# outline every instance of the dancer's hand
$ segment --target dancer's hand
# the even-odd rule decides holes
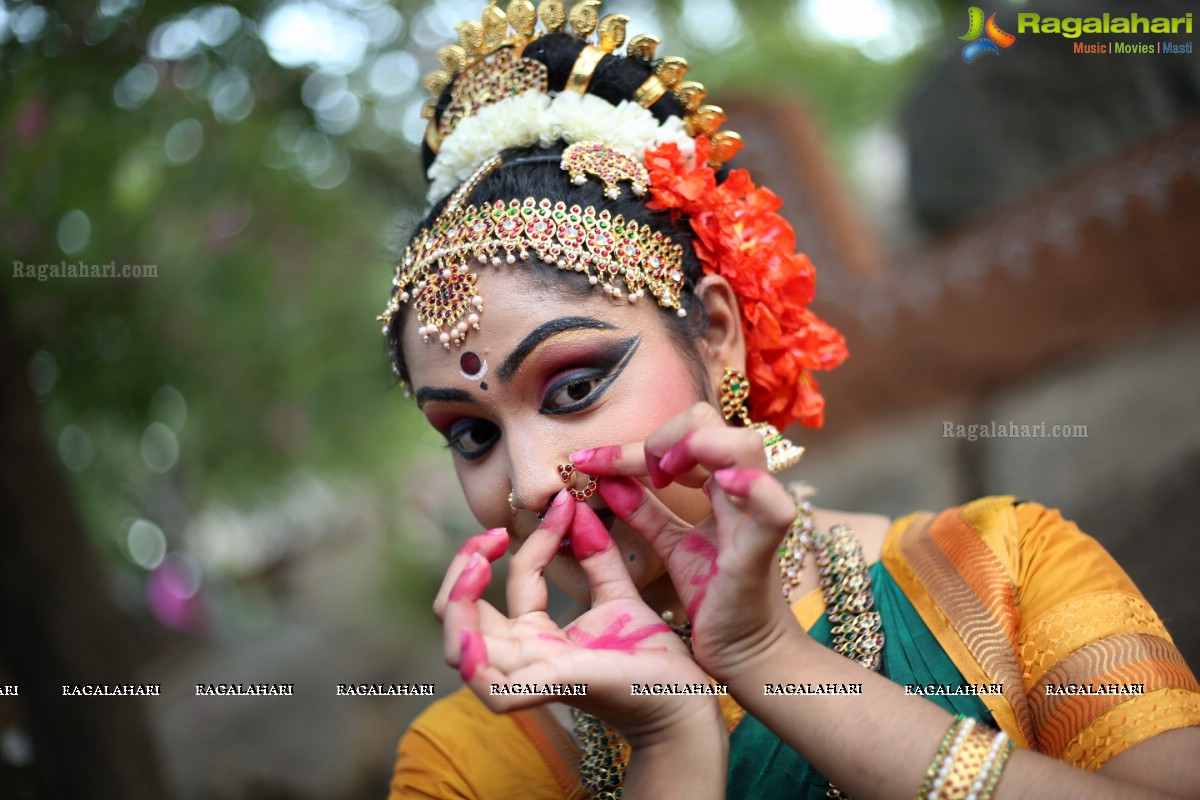
[[[693,661],[683,643],[641,599],[611,537],[590,507],[572,500],[564,490],[556,498],[544,521],[515,554],[509,569],[507,615],[480,598],[491,577],[490,557],[500,549],[479,536],[469,542],[482,542],[448,575],[439,598],[444,595],[444,646],[447,663],[458,668],[464,680],[491,710],[503,712],[559,700],[610,722],[635,748],[694,734],[698,723],[703,723],[711,737],[715,726],[725,733],[714,697],[633,696],[631,686],[660,683],[710,684],[706,675]],[[592,587],[592,608],[562,628],[546,614],[547,591],[543,570],[556,555],[561,539],[569,532],[572,549]],[[513,692],[511,686],[586,685],[586,695],[539,695]]]
[[[744,664],[763,655],[785,636],[806,636],[783,600],[777,572],[777,550],[797,511],[784,487],[768,473],[762,438],[755,430],[729,427],[711,405],[699,404],[666,422],[644,442],[604,447],[572,454],[572,463],[582,471],[599,477],[599,492],[613,512],[649,543],[665,564],[693,625],[693,644],[696,660],[721,681],[733,678]],[[679,518],[643,484],[647,479],[658,489],[672,482],[705,489],[711,497],[713,514],[695,526]]]

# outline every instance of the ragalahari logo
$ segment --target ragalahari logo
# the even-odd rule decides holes
[[[966,34],[958,38],[969,43],[962,50],[964,62],[969,63],[982,54],[990,52],[998,55],[1001,48],[1009,48],[1016,40],[1015,35],[1006,32],[999,28],[995,21],[995,13],[991,14],[984,23],[984,12],[978,7],[971,6],[969,10],[969,28]]]

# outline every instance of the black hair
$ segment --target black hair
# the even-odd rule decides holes
[[[597,63],[586,91],[615,105],[622,101],[631,99],[637,89],[653,72],[653,65],[639,59],[606,55]],[[542,36],[529,43],[522,52],[522,57],[537,60],[547,67],[549,92],[559,92],[563,90],[577,58],[587,43],[567,33],[554,33]],[[672,116],[683,117],[686,110],[672,92],[667,92],[648,109],[662,123]],[[452,82],[442,92],[435,107],[434,118],[438,121],[451,101]],[[422,164],[427,173],[436,155],[426,142],[422,144]]]
[[[634,197],[627,184],[622,184],[622,195],[614,201],[606,196],[599,181],[591,178],[582,185],[573,184],[558,164],[565,143],[560,142],[548,148],[534,147],[505,151],[502,165],[482,179],[466,200],[475,205],[527,197],[595,207],[651,227],[682,247],[684,283],[679,299],[687,316],[679,318],[674,311],[665,310],[668,328],[680,352],[692,363],[699,387],[706,397],[710,392],[696,343],[707,332],[707,318],[704,307],[694,290],[703,273],[693,247],[694,236],[685,218],[672,219],[669,213],[647,209],[643,198]],[[587,91],[613,104],[632,99],[634,92],[653,72],[652,65],[639,59],[606,55],[598,62]],[[565,33],[545,34],[527,45],[521,55],[547,65],[549,91],[562,91],[585,42]],[[595,290],[582,274],[548,265],[531,255],[531,272],[548,289],[582,296]],[[407,304],[402,304],[386,332],[394,371],[404,383],[411,384],[402,351],[402,334]],[[648,109],[661,122],[672,116],[684,117],[685,109],[672,92],[667,92]],[[442,198],[416,226],[409,238],[427,228],[440,214],[448,199]],[[445,88],[434,110],[436,121],[450,103],[450,87]],[[426,143],[421,153],[426,172],[436,156]],[[655,302],[649,296],[644,302]]]

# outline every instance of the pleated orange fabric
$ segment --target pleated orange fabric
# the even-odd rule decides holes
[[[1004,695],[982,697],[1002,728],[1020,745],[1086,769],[1096,769],[1122,751],[1163,731],[1200,724],[1200,688],[1163,624],[1128,576],[1096,541],[1054,511],[1034,503],[1016,503],[1012,497],[991,497],[934,515],[916,514],[898,521],[886,540],[882,559],[967,681],[1004,684]]]

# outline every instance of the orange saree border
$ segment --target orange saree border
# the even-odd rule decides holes
[[[552,776],[568,798],[585,798],[589,796],[581,785],[576,767],[579,761],[579,749],[569,734],[545,707],[534,707],[509,714],[517,726],[531,742],[547,766]]]
[[[1130,717],[1135,716],[1138,721],[1138,741],[1143,741],[1165,731],[1200,724],[1200,694],[1187,689],[1169,688],[1146,694],[1109,709],[1076,735],[1059,757],[1063,761],[1085,769],[1095,770],[1136,742],[1130,742],[1127,732]]]
[[[969,684],[1003,684],[1003,695],[980,695],[1000,727],[1021,747],[1035,747],[1035,736],[1020,664],[1016,655],[1016,582],[989,545],[963,517],[996,516],[989,506],[1013,503],[1012,497],[989,498],[936,515],[916,513],[897,522],[884,544],[882,557],[886,567]]]
[[[1019,744],[1084,768],[1095,769],[1116,754],[1160,732],[1200,724],[1200,687],[1158,617],[1128,577],[1101,547],[1054,511],[1032,504],[1014,505],[1012,496],[984,498],[937,514],[915,514],[898,521],[883,544],[883,562],[968,683],[1003,683],[1003,695],[981,696],[997,723]],[[1144,694],[1072,694],[1047,691],[1048,687],[1071,685],[1140,684]]]

